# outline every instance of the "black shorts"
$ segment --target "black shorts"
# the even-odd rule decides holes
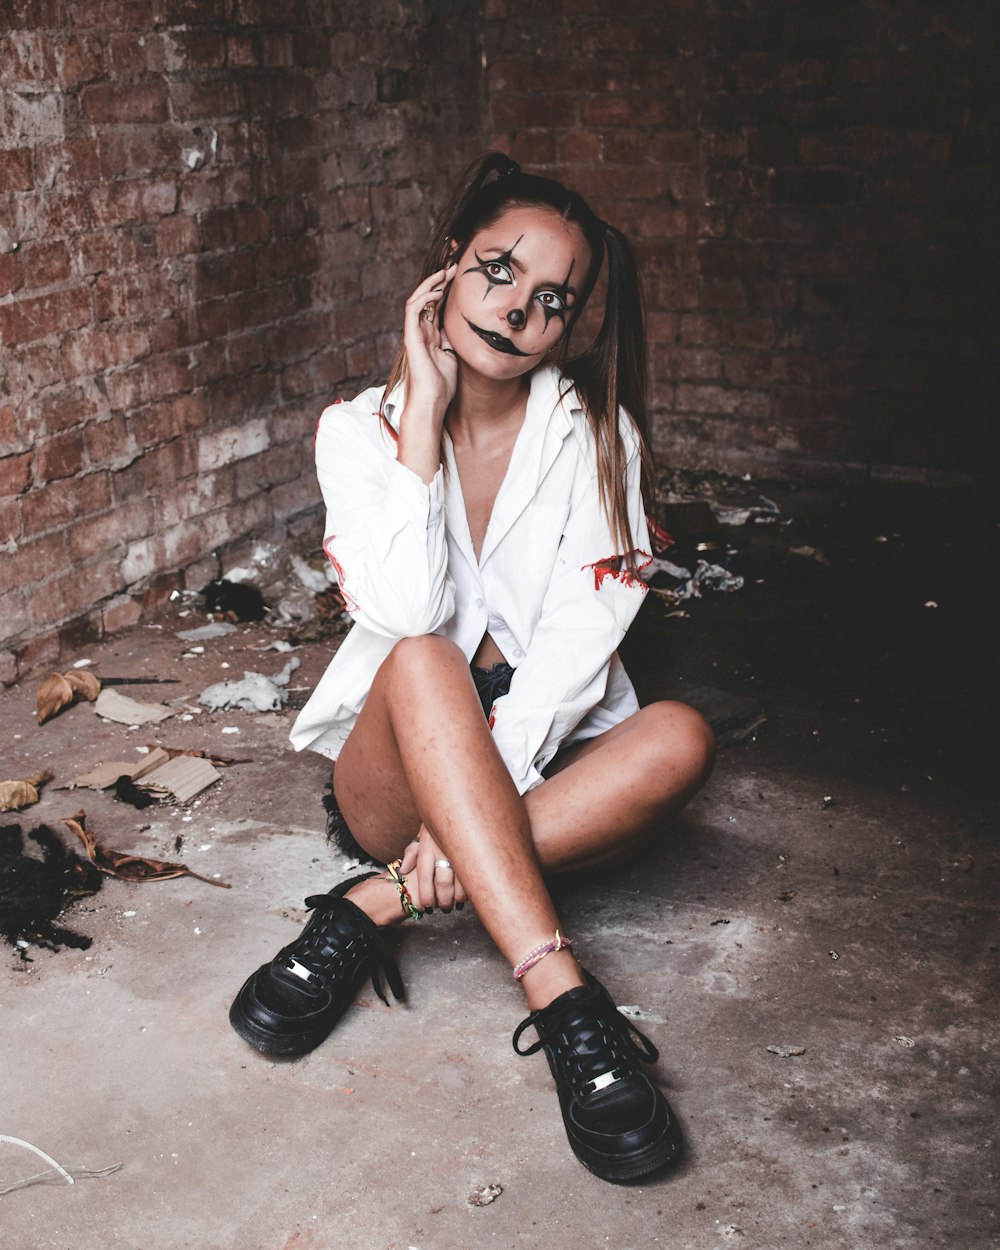
[[[337,803],[332,783],[327,783],[323,803],[328,815],[327,826],[327,835],[348,858],[378,864],[356,841]],[[496,664],[491,668],[472,667],[471,671],[484,713],[488,717],[494,701],[508,693],[514,671],[506,662]]]

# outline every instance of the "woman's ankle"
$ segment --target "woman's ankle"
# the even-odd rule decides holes
[[[585,986],[585,981],[580,966],[570,950],[563,949],[547,955],[521,977],[521,983],[525,991],[529,1009],[538,1010],[548,1006],[554,999],[571,989]]]
[[[381,873],[358,883],[345,896],[379,926],[395,926],[410,917],[401,909],[399,893],[395,883],[387,873]]]

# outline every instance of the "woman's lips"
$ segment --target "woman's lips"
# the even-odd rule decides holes
[[[512,341],[501,335],[480,328],[466,318],[467,323],[472,331],[491,347],[499,352],[516,356],[523,357],[530,354],[518,349]]]

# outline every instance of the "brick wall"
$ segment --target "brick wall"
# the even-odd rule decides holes
[[[479,121],[482,76],[474,5],[465,0],[439,5],[372,0],[348,6],[313,0],[5,0],[0,18],[0,680],[55,656],[61,645],[126,626],[193,567],[195,580],[213,571],[212,554],[241,536],[270,529],[317,502],[310,441],[325,396],[355,388],[389,356],[405,293],[436,205],[428,201],[482,144]]]
[[[996,319],[985,298],[999,205],[989,178],[989,107],[996,70],[994,38],[987,5],[853,0],[823,5],[770,0],[664,4],[654,0],[555,0],[533,8],[507,0],[484,0],[491,141],[527,164],[591,193],[599,212],[634,238],[646,269],[656,440],[664,461],[794,477],[835,477],[864,473],[926,480],[963,474],[974,465],[976,421],[985,417],[986,327]]]
[[[836,5],[732,0],[550,0],[534,7],[507,0],[423,0],[337,5],[331,0],[5,0],[0,22],[0,681],[54,656],[60,646],[125,626],[186,576],[199,585],[228,544],[279,526],[316,503],[309,444],[321,403],[386,365],[427,226],[455,171],[488,141],[577,186],[636,241],[646,271],[656,440],[666,462],[788,476],[962,476],[975,462],[973,439],[991,309],[985,302],[998,201],[986,174],[993,40],[984,5],[925,0],[846,0]]]

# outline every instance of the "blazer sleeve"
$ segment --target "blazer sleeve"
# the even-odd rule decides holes
[[[525,655],[515,671],[508,694],[495,702],[491,715],[494,739],[521,794],[542,781],[542,771],[567,737],[606,694],[613,657],[649,589],[637,575],[629,572],[615,546],[598,494],[596,471],[592,455],[582,460],[578,490],[559,545],[553,577],[545,593],[541,613]],[[628,512],[638,568],[649,560],[649,538],[641,492],[641,462],[634,436],[625,442],[630,448],[626,474]]]
[[[427,634],[441,627],[454,613],[454,587],[447,570],[448,557],[442,468],[429,485],[396,459],[394,437],[378,411],[378,393],[367,392],[352,403],[338,403],[324,410],[317,430],[316,451],[317,473],[327,511],[324,550],[337,572],[347,609],[355,621],[378,634],[394,638]]]

